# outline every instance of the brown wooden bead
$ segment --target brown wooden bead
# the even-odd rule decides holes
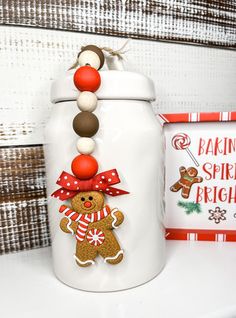
[[[100,67],[97,69],[101,69],[104,64],[105,59],[102,50],[98,47],[94,45],[88,45],[84,47],[82,47],[81,51],[78,55],[78,59],[79,57],[79,55],[83,52],[87,50],[92,51],[97,54],[100,60]]]
[[[78,114],[75,117],[73,121],[73,128],[76,133],[77,134],[82,137],[91,137],[94,135],[95,135],[99,128],[99,123],[98,119],[93,113],[85,111],[83,111]]]

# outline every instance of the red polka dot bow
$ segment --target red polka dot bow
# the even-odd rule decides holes
[[[68,199],[74,197],[77,193],[85,191],[100,191],[104,193],[112,196],[116,196],[126,194],[130,193],[129,192],[116,188],[110,186],[112,185],[120,183],[119,176],[115,168],[111,170],[107,171],[98,174],[92,178],[88,180],[81,180],[70,174],[64,171],[62,173],[58,179],[56,183],[62,187],[54,192],[53,192],[51,196],[59,199],[63,201]]]

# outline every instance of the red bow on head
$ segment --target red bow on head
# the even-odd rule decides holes
[[[80,192],[87,191],[100,191],[104,193],[112,196],[116,196],[130,193],[123,190],[112,187],[110,186],[121,182],[120,181],[119,176],[115,168],[111,170],[107,171],[98,174],[92,178],[88,180],[81,180],[72,175],[68,173],[63,171],[56,183],[62,187],[51,194],[52,197],[58,198],[63,201],[73,197]]]

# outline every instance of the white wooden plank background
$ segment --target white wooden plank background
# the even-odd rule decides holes
[[[35,1],[29,0],[5,0],[0,3],[0,23],[10,25],[16,25],[55,29],[94,33],[106,35],[117,35],[125,37],[142,38],[152,40],[160,39],[166,41],[178,41],[182,42],[236,48],[236,43],[235,23],[236,19],[236,4],[234,0],[216,0],[212,1],[196,0],[100,0],[39,0]]]
[[[49,116],[51,107],[49,97],[51,81],[61,75],[72,63],[81,45],[92,43],[118,48],[123,44],[125,40],[117,37],[98,36],[89,34],[17,27],[0,26],[0,98],[1,122],[0,145],[39,144],[43,143],[42,131],[45,123]],[[236,110],[236,52],[228,50],[141,40],[131,40],[128,46],[127,60],[126,65],[128,69],[142,72],[154,80],[158,99],[154,105],[156,111],[163,112],[218,111],[225,111]]]

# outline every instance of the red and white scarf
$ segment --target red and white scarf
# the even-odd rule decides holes
[[[108,216],[111,212],[110,208],[106,205],[102,210],[95,212],[84,214],[76,212],[64,205],[62,205],[59,210],[60,213],[62,213],[68,218],[73,221],[79,222],[78,223],[78,225],[75,236],[77,240],[81,242],[84,241],[84,240],[89,224],[95,222],[99,221],[103,219]]]

